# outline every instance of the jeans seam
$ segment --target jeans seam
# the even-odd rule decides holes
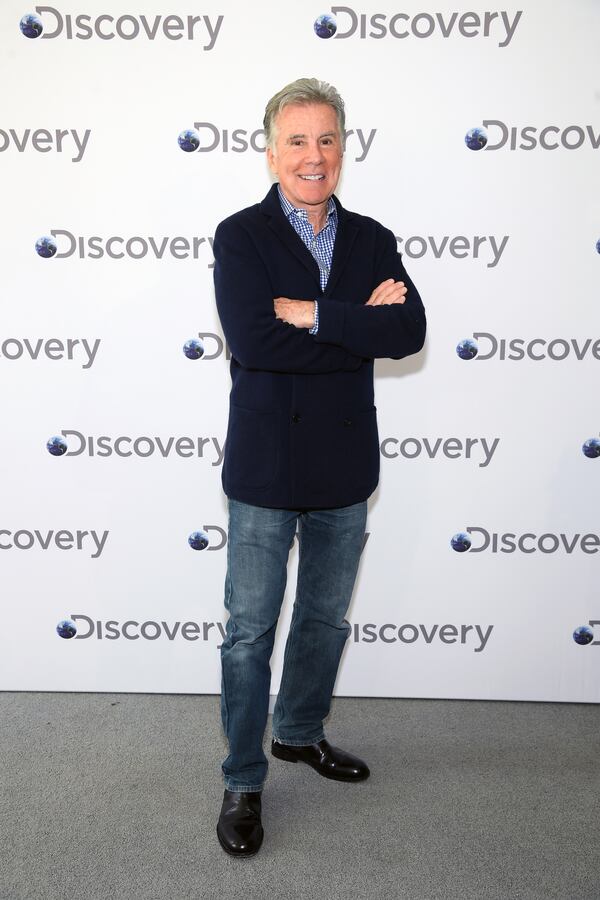
[[[284,664],[281,681],[279,686],[277,700],[278,712],[281,713],[280,718],[285,718],[285,703],[283,699],[285,696],[285,686],[289,680],[290,676],[290,666]],[[298,608],[295,601],[294,605],[286,642],[293,640],[294,629],[297,618]],[[284,662],[285,664],[285,654],[284,656]]]
[[[227,586],[227,602],[226,607],[231,619],[230,607],[230,603],[232,592],[232,581],[230,571],[230,550],[229,539],[227,542],[227,572],[226,576]],[[222,692],[224,696],[225,719],[224,728],[225,736],[228,732],[229,714],[229,707],[227,699],[227,689],[225,673],[225,667],[221,664],[222,676]],[[230,520],[229,518],[228,527],[228,532],[229,534]]]

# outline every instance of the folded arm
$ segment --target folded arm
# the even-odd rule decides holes
[[[274,307],[274,294],[267,267],[247,231],[238,223],[229,221],[220,224],[215,233],[213,249],[215,258],[214,278],[217,309],[226,339],[233,356],[240,365],[246,368],[293,373],[299,372],[314,373],[358,369],[363,358],[340,347],[317,344],[307,330],[301,330],[277,318]]]
[[[319,329],[312,339],[317,343],[324,343],[337,346],[351,353],[368,358],[388,358],[399,359],[417,352],[422,348],[425,339],[426,323],[425,311],[419,293],[404,269],[394,235],[386,229],[384,233],[384,243],[376,265],[375,281],[384,298],[388,289],[381,284],[389,279],[404,283],[407,291],[401,300],[356,304],[333,298],[319,298]],[[387,295],[392,296],[394,289],[391,285]]]
[[[394,235],[386,229],[381,229],[381,249],[377,257],[374,276],[375,287],[367,300],[358,304],[330,297],[319,297],[319,325],[314,334],[315,342],[339,347],[363,357],[372,359],[382,357],[399,359],[419,351],[423,345],[426,328],[425,311],[417,290],[405,270],[398,252]],[[276,297],[274,304],[278,317],[298,328],[309,328],[313,321],[313,302]]]

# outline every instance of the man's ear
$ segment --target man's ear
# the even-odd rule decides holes
[[[277,159],[271,148],[267,146],[266,151],[266,155],[268,164],[271,171],[274,175],[277,175]]]

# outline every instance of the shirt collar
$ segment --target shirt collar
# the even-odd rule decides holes
[[[279,184],[278,185],[278,190],[280,202],[284,213],[288,220],[294,215],[299,218],[306,220],[309,219],[305,210],[294,207],[284,195]],[[337,210],[332,196],[328,199],[327,213],[328,225],[330,221],[337,221]]]

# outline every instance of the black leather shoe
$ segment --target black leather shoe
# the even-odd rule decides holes
[[[369,777],[370,771],[367,765],[360,759],[336,747],[332,746],[324,739],[316,743],[306,746],[296,746],[286,745],[273,740],[271,747],[271,754],[280,759],[292,762],[302,761],[308,764],[324,777],[339,781],[350,782],[360,781]]]
[[[262,843],[264,834],[261,822],[261,792],[236,792],[225,789],[222,807],[217,826],[217,834],[220,844],[228,854],[238,857],[248,857],[257,853]]]

